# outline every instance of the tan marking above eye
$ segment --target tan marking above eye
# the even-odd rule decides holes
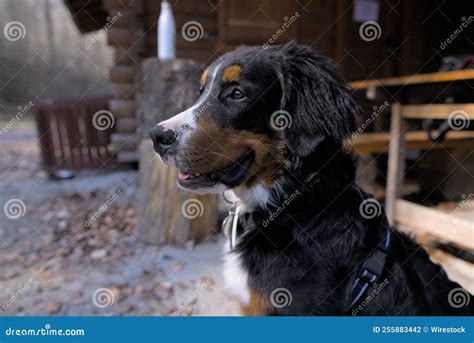
[[[204,87],[207,81],[208,69],[206,69],[202,74],[200,79],[200,83],[201,87]]]
[[[239,81],[240,79],[240,75],[242,68],[241,66],[237,65],[231,65],[224,70],[223,77],[223,81],[226,82]]]

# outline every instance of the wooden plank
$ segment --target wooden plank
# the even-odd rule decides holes
[[[418,84],[431,83],[448,82],[464,80],[474,80],[474,69],[465,69],[465,70],[419,74],[396,77],[382,78],[374,80],[364,80],[351,82],[350,85],[353,89],[366,89],[372,87],[384,87],[401,86]]]
[[[215,35],[217,34],[217,20],[215,16],[211,16],[207,15],[206,16],[188,15],[184,15],[177,13],[175,16],[176,29],[179,34],[184,24],[191,21],[195,21],[199,23],[203,27],[204,33]],[[156,38],[157,14],[155,13],[149,13],[144,19],[144,23],[148,30],[152,30],[147,34],[154,34]]]
[[[468,262],[461,259],[457,258],[450,254],[438,249],[434,249],[432,250],[428,250],[431,258],[436,262],[440,263],[446,271],[449,278],[454,281],[458,282],[462,286],[468,290],[469,292],[474,293],[474,264]]]
[[[116,83],[129,82],[133,82],[134,80],[135,74],[137,70],[134,66],[124,65],[114,65],[109,71],[109,78],[112,82]]]
[[[388,164],[385,206],[388,220],[390,224],[393,224],[394,213],[395,209],[395,201],[398,196],[399,185],[403,184],[405,164],[405,132],[406,124],[401,114],[402,106],[398,102],[392,105],[389,149]]]
[[[113,133],[111,136],[111,142],[118,151],[121,150],[131,150],[135,149],[138,145],[138,139],[136,134],[122,133]]]
[[[39,145],[41,153],[43,167],[49,172],[51,171],[50,168],[53,168],[56,163],[56,158],[52,135],[50,121],[50,117],[45,109],[43,104],[38,101],[35,105],[34,109],[34,115],[36,120],[39,140]]]
[[[127,8],[129,10],[135,13],[142,13],[144,9],[144,4],[143,0],[102,0],[102,8],[107,11],[112,10],[118,10]],[[146,1],[149,2],[151,1]]]
[[[135,116],[136,106],[134,101],[125,100],[117,99],[114,99],[110,100],[108,105],[110,110],[114,115],[115,116],[119,118],[124,117],[133,117]]]
[[[217,42],[217,38],[213,36],[206,37],[193,41],[189,41],[185,39],[180,35],[176,36],[176,48],[178,51],[191,50],[214,50]],[[147,44],[149,48],[156,50],[157,44],[156,33],[149,33],[146,37]]]
[[[133,32],[130,28],[116,27],[111,27],[108,31],[108,45],[115,46],[129,46],[133,45],[132,39],[133,37]]]
[[[134,133],[137,127],[136,119],[132,117],[122,117],[124,118],[119,118],[116,123],[116,131],[120,133]]]
[[[450,148],[458,146],[464,146],[467,144],[474,144],[474,131],[449,131],[446,135],[445,140],[441,143],[436,144],[429,139],[427,133],[424,131],[409,131],[405,133],[405,145],[407,150],[420,149],[431,149]],[[356,154],[362,156],[371,153],[382,153],[386,151],[389,145],[390,137],[388,133],[382,132],[375,132],[371,133],[360,134],[346,143],[347,148],[351,150]],[[439,133],[436,131],[432,131],[432,135],[436,137]]]
[[[134,98],[134,94],[136,89],[136,85],[133,83],[114,83],[113,88],[115,92],[115,95],[117,98],[130,100]]]
[[[402,111],[402,115],[404,118],[415,119],[446,119],[453,113],[459,112],[459,118],[463,116],[465,120],[474,120],[474,104],[434,104],[412,105],[404,105]]]
[[[461,247],[469,249],[474,249],[474,222],[454,215],[448,214],[432,208],[427,207],[403,200],[397,199],[395,203],[394,221],[402,227],[405,226],[417,233],[428,233],[453,243]]]
[[[194,16],[203,15],[216,15],[216,3],[220,2],[222,1],[206,0],[180,0],[178,1],[171,1],[172,9],[175,14],[186,14]],[[156,13],[157,18],[160,12],[161,1],[147,0],[145,3],[145,13]]]

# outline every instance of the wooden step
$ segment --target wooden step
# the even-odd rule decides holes
[[[439,210],[420,205],[404,200],[398,199],[395,204],[394,219],[400,229],[408,231],[412,233],[425,233],[433,235],[444,241],[450,242],[468,250],[474,249],[474,242],[473,238],[474,228],[474,222],[449,213],[445,213]]]
[[[449,131],[446,135],[445,140],[440,144],[433,143],[428,137],[427,133],[424,131],[409,131],[405,133],[405,144],[407,149],[438,149],[442,147],[446,148],[465,145],[474,143],[474,131]],[[369,153],[377,153],[388,152],[388,148],[390,140],[389,133],[379,132],[372,133],[363,133],[348,141],[346,145],[349,149],[359,155],[365,155]],[[433,136],[437,136],[437,132],[433,130]]]

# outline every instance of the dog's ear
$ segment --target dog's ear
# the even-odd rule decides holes
[[[318,145],[327,138],[340,144],[351,133],[358,108],[344,81],[339,75],[332,63],[326,58],[317,54],[310,48],[306,46],[298,46],[292,42],[282,46],[276,46],[274,52],[279,61],[277,73],[282,87],[281,109],[287,111],[291,117],[291,125],[283,130],[283,136],[289,148],[296,154],[300,156],[306,156],[313,152]]]

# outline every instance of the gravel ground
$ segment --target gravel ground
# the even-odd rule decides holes
[[[28,123],[16,126],[3,136],[0,145],[0,204],[4,210],[0,212],[0,315],[238,315],[238,302],[222,288],[222,237],[211,237],[204,243],[186,248],[145,246],[135,238],[137,171],[107,172],[81,172],[74,179],[63,181],[51,181],[41,169],[34,127]]]

